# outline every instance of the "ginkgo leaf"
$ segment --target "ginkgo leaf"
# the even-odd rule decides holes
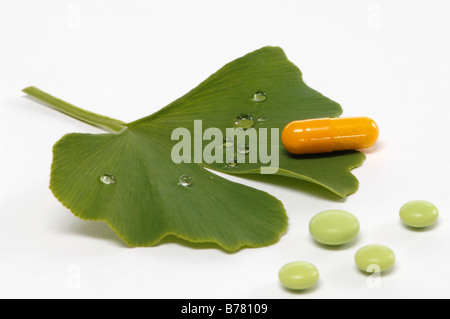
[[[215,242],[227,249],[234,250],[243,245],[252,246],[266,245],[276,242],[281,234],[286,228],[287,219],[281,202],[268,194],[240,184],[234,183],[213,174],[196,165],[175,165],[170,159],[170,148],[160,142],[161,136],[145,129],[137,128],[133,130],[125,130],[118,134],[69,134],[55,144],[50,186],[56,197],[76,215],[84,219],[97,220],[105,220],[129,246],[141,246],[152,245],[169,233],[193,242]],[[186,174],[192,178],[191,185],[187,186],[180,185],[180,177]],[[101,181],[107,173],[106,178],[115,178],[108,183]]]
[[[257,247],[276,243],[287,228],[287,217],[281,202],[267,193],[227,180],[212,173],[204,168],[234,174],[259,174],[269,167],[272,173],[316,183],[343,197],[356,191],[359,183],[349,170],[362,164],[365,155],[356,151],[293,157],[282,148],[278,132],[290,121],[303,119],[338,116],[342,111],[339,105],[306,85],[298,68],[288,60],[281,48],[265,47],[244,56],[226,65],[187,94],[152,115],[130,123],[124,122],[85,111],[32,87],[24,89],[26,93],[73,117],[113,132],[108,134],[68,134],[55,144],[50,187],[56,197],[77,216],[84,219],[105,221],[129,246],[147,246],[155,244],[168,234],[193,242],[211,242],[233,251],[245,246]],[[227,163],[227,150],[221,136],[227,136],[228,130],[244,122],[247,134],[254,132],[261,157],[252,157],[256,149],[239,152],[235,138],[230,144],[233,148],[233,156],[239,157],[240,161]],[[208,146],[222,161],[210,162],[201,159]],[[174,151],[182,142],[186,142],[180,160],[174,160]],[[181,141],[173,136],[179,129],[190,136],[188,141]],[[206,128],[215,128],[215,140],[206,137]],[[264,147],[267,152],[266,160],[262,159]],[[250,157],[257,159],[251,163]],[[263,140],[263,131],[267,134]]]

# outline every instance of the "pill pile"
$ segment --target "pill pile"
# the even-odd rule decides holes
[[[310,234],[314,240],[323,245],[335,246],[347,244],[354,240],[357,236],[360,229],[360,225],[358,219],[350,213],[342,210],[328,210],[319,213],[312,217],[309,224],[309,230]],[[284,287],[290,290],[306,290],[316,285],[319,279],[319,270],[313,265],[305,261],[294,261],[285,265],[280,269],[278,274],[279,280]],[[358,249],[354,257],[354,261],[360,270],[367,273],[382,272],[389,270],[393,267],[396,258],[394,253],[389,247],[378,244],[370,244]],[[423,228],[431,226],[437,221],[439,213],[437,208],[432,203],[422,200],[416,200],[405,203],[400,209],[399,217],[406,226],[413,228]]]

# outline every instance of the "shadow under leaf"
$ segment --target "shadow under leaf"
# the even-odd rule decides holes
[[[342,202],[346,199],[339,196],[321,185],[317,184],[307,181],[284,176],[278,175],[265,175],[249,174],[247,175],[243,174],[238,176],[250,180],[266,184],[275,185],[279,187],[288,189],[300,192],[305,193],[318,198],[325,199],[338,202]]]

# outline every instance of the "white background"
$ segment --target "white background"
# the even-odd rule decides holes
[[[9,298],[286,298],[450,298],[450,223],[449,219],[450,139],[449,126],[450,116],[450,1],[236,1],[72,1],[0,0],[0,297]],[[67,132],[101,132],[25,98],[21,90],[31,84],[83,108],[128,122],[150,114],[184,94],[226,63],[265,45],[281,46],[290,60],[302,70],[306,83],[342,105],[345,116],[370,116],[378,122],[380,129],[379,143],[367,152],[367,161],[353,172],[360,181],[360,190],[343,201],[311,184],[274,177],[274,184],[235,177],[226,177],[269,192],[284,202],[289,218],[289,229],[279,242],[269,247],[243,250],[231,254],[209,247],[205,248],[174,242],[146,248],[127,248],[104,223],[83,221],[75,217],[54,198],[48,187],[53,144]],[[313,215],[325,209],[345,209],[360,219],[361,231],[357,241],[338,249],[325,248],[314,243],[308,232],[308,222]],[[398,259],[395,267],[376,281],[356,269],[353,258],[357,248],[370,243],[385,244],[393,249]],[[309,261],[317,266],[321,276],[318,286],[301,293],[291,293],[280,286],[277,275],[281,265],[294,260]],[[440,221],[428,231],[413,231],[402,226],[397,211],[406,201],[425,198],[440,209]]]

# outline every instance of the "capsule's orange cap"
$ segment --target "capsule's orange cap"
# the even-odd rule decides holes
[[[293,154],[302,154],[325,153],[335,151],[344,150],[361,149],[370,147],[374,145],[378,138],[379,132],[377,124],[371,119],[367,117],[351,117],[349,118],[326,118],[296,121],[288,123],[282,132],[281,139],[284,146],[287,151]]]

